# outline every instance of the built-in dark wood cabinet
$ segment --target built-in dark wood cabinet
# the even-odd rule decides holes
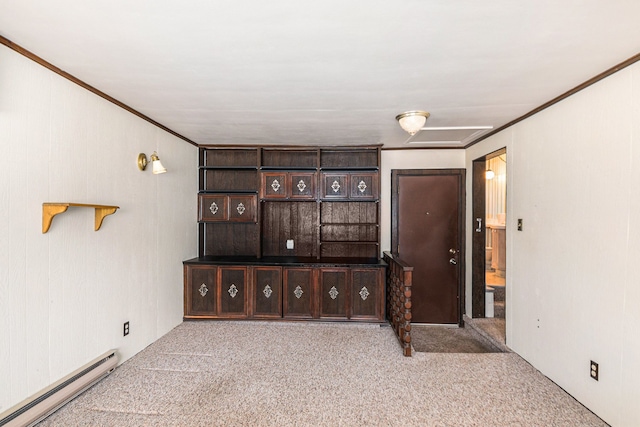
[[[354,147],[317,147],[213,146],[200,148],[198,205],[199,257],[185,262],[185,318],[310,319],[380,321],[384,320],[384,262],[380,261],[379,198],[380,176],[380,145]]]

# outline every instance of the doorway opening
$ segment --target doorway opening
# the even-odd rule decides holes
[[[473,212],[474,224],[472,258],[472,316],[476,324],[493,338],[502,343],[506,342],[506,273],[506,196],[507,166],[506,149],[502,149],[475,160],[473,164]]]

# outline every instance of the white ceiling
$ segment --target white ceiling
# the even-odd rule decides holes
[[[502,126],[600,73],[640,52],[640,0],[379,0],[265,1],[161,0],[0,0],[0,35],[199,144],[299,144],[322,145],[382,144],[386,147],[462,146],[484,132],[462,131],[422,131],[411,140],[436,142],[406,144],[409,135],[400,129],[394,116],[414,108],[431,112],[427,127]]]

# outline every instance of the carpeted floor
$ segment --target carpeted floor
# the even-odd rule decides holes
[[[412,344],[416,352],[440,353],[498,353],[503,351],[495,346],[487,339],[470,327],[463,328],[434,325],[412,325],[411,334]]]
[[[108,377],[41,423],[39,427],[60,426],[333,426],[605,426],[607,425],[514,353],[455,354],[439,353],[417,353],[411,358],[403,357],[398,343],[390,327],[351,324],[209,321],[205,322],[185,322],[118,368]]]

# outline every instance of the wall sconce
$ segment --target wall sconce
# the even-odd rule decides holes
[[[165,167],[162,164],[155,150],[151,156],[152,166],[152,174],[161,174],[167,171]],[[148,163],[147,156],[143,153],[139,153],[137,163],[138,167],[141,171],[145,170]]]
[[[489,169],[485,171],[485,178],[488,180],[490,180],[494,178],[495,176],[495,174],[493,170]]]
[[[430,113],[423,111],[407,111],[407,112],[397,115],[396,118],[403,130],[404,130],[413,136],[423,127],[427,119],[430,115]]]

